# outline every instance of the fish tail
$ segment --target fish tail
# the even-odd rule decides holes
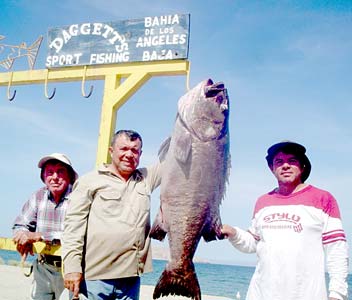
[[[178,295],[183,296],[197,300],[201,300],[201,295],[199,283],[196,274],[194,270],[194,266],[191,261],[189,265],[186,269],[183,267],[178,269],[174,269],[170,270],[165,269],[160,277],[158,282],[155,287],[153,295],[153,300],[164,296],[171,295]]]

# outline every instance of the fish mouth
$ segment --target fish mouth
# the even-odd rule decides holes
[[[219,104],[221,111],[224,111],[229,109],[228,100],[228,95],[227,90],[223,82],[218,82],[214,84],[212,80],[208,79],[205,85],[204,89],[204,93],[206,98],[213,98],[215,102]]]
[[[219,92],[223,91],[225,87],[224,84],[225,83],[219,82],[215,83],[210,79],[208,79],[205,85],[205,86],[204,90],[206,97],[215,97]]]

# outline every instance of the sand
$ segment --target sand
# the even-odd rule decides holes
[[[22,268],[16,266],[0,265],[0,300],[29,300],[30,287],[32,279],[32,276],[28,277],[24,276]],[[140,300],[153,300],[152,295],[154,288],[153,286],[143,285],[141,287]],[[224,297],[219,297],[206,295],[202,295],[202,300],[232,300]],[[177,296],[169,296],[160,298],[160,300],[189,300],[189,298]],[[23,271],[27,272],[27,269]]]

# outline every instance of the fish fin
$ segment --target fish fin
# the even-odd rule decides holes
[[[191,152],[192,146],[192,139],[191,134],[187,131],[185,131],[182,135],[178,135],[176,140],[175,141],[175,148],[174,153],[177,160],[183,163],[186,163],[189,156]]]
[[[167,231],[163,228],[162,217],[161,209],[156,217],[156,218],[150,231],[149,236],[154,239],[161,241],[164,240],[165,237],[167,233]]]
[[[162,227],[161,224],[157,223],[159,224],[154,224],[149,234],[150,237],[157,240],[162,241],[163,241],[167,233]]]
[[[199,283],[196,274],[194,270],[194,266],[191,261],[187,266],[183,266],[182,268],[169,270],[165,269],[159,279],[155,287],[153,294],[153,300],[164,296],[171,295],[178,295],[183,296],[197,300],[201,300],[201,293]]]
[[[220,232],[218,232],[214,230],[212,230],[212,231],[204,233],[203,235],[203,239],[207,242],[208,242],[219,239],[220,240],[224,239],[225,237],[225,235]]]
[[[167,153],[168,152],[171,140],[171,137],[168,138],[162,143],[158,152],[159,160],[161,162],[165,160]]]
[[[215,231],[213,229],[212,231],[208,231],[204,233],[203,232],[203,236],[202,234],[204,240],[207,242],[209,242],[217,239],[217,236]]]

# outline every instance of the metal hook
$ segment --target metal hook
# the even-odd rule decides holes
[[[16,90],[15,89],[12,96],[10,96],[10,90],[12,82],[13,74],[13,72],[11,72],[9,81],[7,91],[7,97],[9,101],[11,101],[15,98],[16,94]]]
[[[45,97],[49,99],[49,100],[53,98],[54,97],[56,92],[56,88],[54,88],[51,96],[48,95],[47,87],[48,81],[49,69],[47,69],[47,72],[45,80]]]
[[[84,89],[85,84],[85,80],[86,76],[87,66],[84,66],[84,73],[81,85],[81,89],[82,95],[83,97],[88,98],[90,97],[93,91],[93,85],[91,85],[90,90],[88,94],[85,93],[85,87]]]

